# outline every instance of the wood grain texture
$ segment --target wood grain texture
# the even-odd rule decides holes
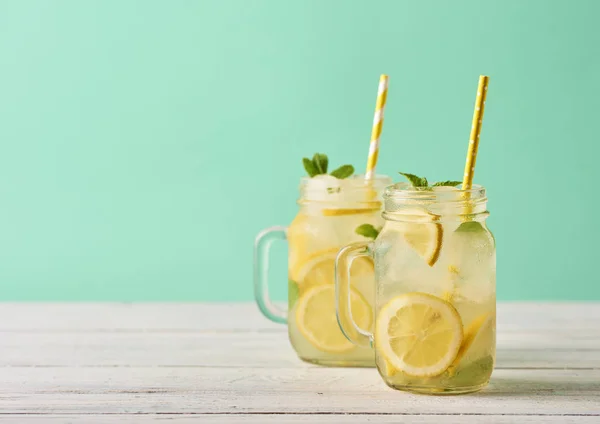
[[[222,366],[274,368],[303,366],[296,356],[287,339],[285,331],[271,332],[231,332],[227,333],[207,332],[194,333],[166,332],[89,332],[22,333],[16,332],[1,332],[0,366],[21,366],[25,367],[42,366],[63,367],[78,366],[162,366],[218,367]],[[587,332],[576,331],[557,333],[542,331],[521,333],[507,332],[498,335],[497,368],[600,369],[600,338],[587,338]]]
[[[121,303],[117,304],[87,303],[1,303],[0,308],[0,331],[109,331],[163,331],[167,330],[186,331],[248,331],[275,330],[284,331],[284,326],[270,322],[262,316],[255,305],[251,303],[224,303],[218,304],[196,303],[147,303],[139,304]],[[582,330],[588,329],[595,330],[600,322],[600,303],[551,303],[514,302],[497,304],[498,329],[504,331],[518,331],[547,329]]]
[[[88,368],[4,368],[0,387],[1,413],[100,413],[108,411],[123,413],[220,413],[224,412],[249,413],[338,413],[487,414],[549,414],[553,415],[600,414],[600,371],[539,370],[496,370],[491,385],[482,392],[471,395],[448,397],[435,397],[411,394],[388,389],[373,369],[337,369],[308,366],[301,368],[262,369],[244,368]]]
[[[0,305],[0,331],[12,330],[21,331],[61,331],[110,332],[147,331],[151,332],[171,330],[178,331],[238,331],[283,330],[284,326],[273,323],[263,317],[254,304],[246,303],[239,304],[225,303],[218,304],[200,303],[144,303],[140,304],[120,303],[103,304],[97,303],[4,303]]]
[[[0,304],[0,419],[4,422],[198,422],[292,423],[310,421],[327,423],[346,422],[488,423],[531,422],[600,422],[600,304],[547,304],[517,303],[498,305],[498,362],[489,387],[477,394],[449,397],[435,397],[409,394],[386,388],[374,369],[346,369],[317,367],[299,361],[289,345],[285,327],[267,322],[252,304]]]
[[[142,424],[149,423],[195,423],[199,422],[209,424],[219,423],[238,424],[242,423],[251,424],[269,424],[273,423],[292,424],[306,423],[325,424],[339,424],[343,423],[354,424],[370,423],[383,424],[413,423],[420,424],[473,424],[477,423],[494,424],[537,424],[541,423],[562,424],[598,424],[598,417],[592,416],[547,416],[525,415],[484,415],[426,415],[404,414],[209,414],[178,414],[96,415],[33,415],[9,414],[0,417],[3,423],[16,424],[33,424],[48,423],[52,424],[77,423],[93,424],[130,423]]]

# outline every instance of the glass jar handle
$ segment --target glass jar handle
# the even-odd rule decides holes
[[[277,240],[286,240],[287,227],[281,226],[276,226],[262,230],[257,236],[255,240],[254,251],[254,295],[259,308],[265,317],[277,323],[287,323],[287,310],[282,309],[272,302],[269,296],[268,285],[269,257],[269,253],[272,243]]]
[[[372,257],[371,243],[363,242],[348,245],[342,248],[337,255],[335,263],[335,280],[336,312],[338,323],[345,337],[353,343],[359,346],[368,347],[372,346],[373,334],[360,328],[353,319],[351,311],[350,284],[351,275],[350,272],[352,262],[359,257]]]

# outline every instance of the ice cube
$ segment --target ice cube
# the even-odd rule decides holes
[[[480,222],[468,222],[462,224],[453,232],[444,234],[444,242],[439,261],[439,266],[447,271],[454,287],[454,301],[466,301],[478,303],[487,301],[495,292],[495,275],[496,267],[495,244],[491,234]]]
[[[440,296],[446,288],[442,279],[442,274],[437,266],[430,267],[427,263],[404,238],[403,233],[386,224],[386,226],[378,238],[378,255],[377,259],[379,280],[381,284],[380,293],[386,297],[390,297],[411,292],[422,292]]]
[[[310,179],[308,183],[308,189],[311,193],[310,196],[311,200],[320,201],[336,201],[340,199],[341,188],[343,179],[342,181],[330,175],[325,174],[321,174]]]

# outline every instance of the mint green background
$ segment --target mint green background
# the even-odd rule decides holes
[[[1,1],[0,9],[0,300],[251,300],[253,236],[265,226],[289,223],[295,213],[301,157],[318,151],[327,152],[333,165],[349,162],[362,169],[365,163],[378,78],[383,71],[391,76],[379,171],[392,174],[399,170],[423,174],[432,179],[461,179],[478,76],[487,73],[491,79],[475,181],[489,187],[490,223],[498,242],[498,299],[599,299],[597,196],[594,181],[598,181],[598,114],[600,109],[599,2],[593,0],[413,1]],[[283,245],[274,256],[277,298],[285,296],[285,249]]]

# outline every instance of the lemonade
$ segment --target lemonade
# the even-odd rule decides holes
[[[288,324],[289,338],[299,357],[308,362],[336,366],[376,366],[372,347],[359,347],[350,342],[339,329],[335,309],[335,260],[340,247],[353,242],[369,240],[375,236],[384,224],[381,214],[383,189],[392,182],[389,177],[377,177],[366,183],[364,176],[353,176],[353,166],[344,165],[327,174],[328,160],[324,154],[315,154],[313,160],[304,158],[304,166],[309,176],[302,178],[300,183],[299,212],[289,227],[274,227],[261,232],[257,238],[255,249],[255,296],[260,309],[269,319]],[[354,318],[361,328],[373,329],[375,288],[373,259],[365,258],[354,262],[351,269],[352,284],[349,297]],[[289,245],[288,268],[288,310],[281,310],[268,298],[268,251],[272,240],[287,240]]]
[[[367,245],[356,244],[345,248],[338,262],[342,267],[352,258],[361,259],[374,258],[376,269],[375,327],[370,338],[375,348],[377,368],[386,383],[393,388],[430,394],[463,393],[477,390],[486,385],[494,368],[496,313],[495,276],[496,267],[495,240],[485,224],[487,216],[485,189],[479,185],[466,190],[449,186],[416,188],[410,184],[400,183],[386,189],[384,215],[386,222],[375,242]],[[339,299],[340,321],[346,333],[347,313],[344,309],[345,299]],[[353,339],[364,346],[366,337],[354,334]]]

